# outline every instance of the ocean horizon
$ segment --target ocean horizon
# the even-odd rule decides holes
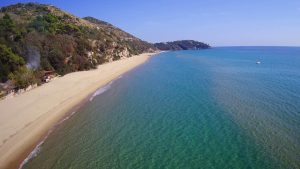
[[[227,169],[241,168],[296,169],[300,167],[300,47],[240,47],[217,47],[205,50],[198,50],[165,52],[153,57],[145,63],[96,91],[87,103],[57,126],[38,147],[22,167],[26,169],[35,168],[45,169],[52,168],[161,168],[202,168]]]

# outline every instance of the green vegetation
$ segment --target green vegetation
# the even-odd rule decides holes
[[[40,83],[44,71],[54,71],[61,75],[76,71],[93,69],[98,65],[113,60],[117,60],[123,57],[127,57],[154,49],[152,45],[146,42],[142,41],[110,24],[91,17],[83,19],[73,16],[55,7],[34,3],[22,4],[18,4],[0,8],[0,79],[2,83],[11,80],[17,88],[24,88],[33,83]]]
[[[60,34],[74,34],[81,31],[79,27],[73,24],[62,22],[60,18],[50,13],[47,14],[43,16],[38,16],[34,19],[30,25],[33,28],[38,31],[43,33]]]
[[[0,43],[0,76],[1,82],[4,82],[8,80],[8,75],[12,72],[18,71],[19,69],[25,65],[25,62],[23,58],[13,53],[11,49],[4,45],[1,45]]]
[[[0,29],[1,35],[4,35],[5,34],[14,32],[15,27],[16,27],[13,21],[8,14],[5,14],[1,20],[0,21]]]
[[[13,72],[12,72],[8,75],[9,79],[13,82],[18,89],[20,89],[28,87],[29,85],[37,83],[38,81],[33,71],[33,70],[28,69],[25,67],[20,67],[19,69]]]
[[[18,88],[25,88],[32,84],[39,82],[33,71],[29,69],[25,66],[25,62],[23,58],[13,53],[11,49],[5,46],[0,44],[0,76],[1,82],[5,82],[8,80],[12,80],[13,84]]]
[[[5,14],[1,20],[0,18],[0,35],[1,41],[8,40],[13,37],[11,36],[16,33],[15,28],[16,30],[16,26],[13,21],[8,14]]]
[[[177,41],[162,43],[155,43],[154,46],[158,48],[160,50],[192,50],[207,49],[211,47],[207,44],[200,42],[199,42],[192,40],[180,40],[182,41]]]
[[[44,16],[37,16],[35,20],[33,20],[32,25],[32,27],[36,29],[37,31],[42,32],[48,32],[52,33],[56,32],[57,22],[58,21],[56,17],[50,14],[48,14]]]

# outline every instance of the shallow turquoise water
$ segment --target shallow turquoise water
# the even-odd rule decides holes
[[[49,135],[36,154],[23,168],[53,168],[57,169],[72,168],[78,169],[87,168],[126,168],[130,169],[141,168],[199,169],[235,169],[253,168],[262,169],[293,169],[300,168],[300,48],[278,47],[234,47],[230,48],[215,48],[210,50],[170,52],[161,54],[150,59],[147,63],[124,75],[105,87],[105,92],[95,97]],[[254,64],[259,60],[262,64]]]

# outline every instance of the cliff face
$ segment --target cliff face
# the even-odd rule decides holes
[[[18,85],[22,82],[24,84],[19,87],[25,87],[35,81],[39,81],[42,71],[54,71],[59,74],[65,74],[70,72],[94,68],[99,64],[128,57],[145,52],[150,52],[156,49],[153,45],[139,39],[110,24],[91,17],[87,17],[82,19],[59,9],[53,6],[31,3],[26,4],[18,4],[0,8],[0,52],[0,78],[2,83],[10,79]],[[26,73],[31,78],[25,79],[21,79],[18,76]]]
[[[192,50],[207,49],[211,47],[209,45],[204,43],[191,40],[181,40],[183,41],[178,41],[162,43],[155,43],[154,46],[158,48],[160,50]]]

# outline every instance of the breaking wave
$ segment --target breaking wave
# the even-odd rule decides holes
[[[110,82],[104,86],[100,88],[93,94],[89,100],[91,101],[97,96],[102,94],[111,88],[111,84],[112,85],[114,81],[112,81]],[[123,77],[122,75],[117,78],[118,79],[119,79]]]
[[[30,160],[34,158],[40,153],[42,146],[51,133],[55,130],[57,126],[61,125],[61,124],[72,117],[72,116],[77,112],[75,111],[73,112],[66,117],[64,118],[60,121],[53,127],[48,131],[46,135],[35,147],[32,151],[22,162],[19,167],[19,169],[22,169],[24,165],[30,161]]]

